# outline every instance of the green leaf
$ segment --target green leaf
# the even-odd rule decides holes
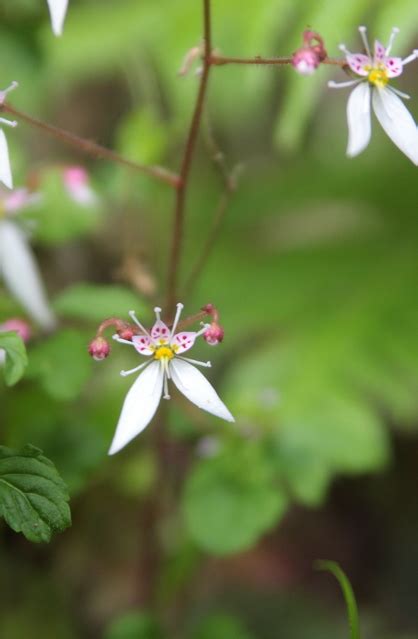
[[[274,472],[269,458],[265,451],[253,441],[235,441],[217,457],[200,461],[192,471],[187,480],[183,497],[183,506],[186,520],[191,536],[200,547],[215,554],[224,554],[242,551],[248,548],[283,516],[287,506],[287,499],[282,489],[274,483]]]
[[[25,345],[21,337],[14,331],[7,332],[0,332],[0,349],[4,349],[6,356],[3,371],[6,384],[9,386],[16,384],[22,377],[28,363]]]
[[[330,561],[324,561],[320,560],[320,561],[315,562],[315,567],[319,570],[327,571],[333,574],[338,581],[341,587],[347,608],[350,630],[350,639],[360,639],[360,635],[358,611],[354,593],[348,578],[337,563]]]
[[[96,322],[100,322],[104,319],[111,316],[117,316],[126,317],[129,310],[134,309],[139,314],[145,312],[144,304],[139,300],[137,296],[128,289],[122,286],[112,285],[101,285],[85,283],[79,283],[68,288],[55,299],[54,306],[57,312],[63,316],[92,321]]]
[[[32,446],[26,446],[22,451],[18,451],[4,447],[0,447],[0,514],[14,531],[21,532],[29,541],[38,542],[49,542],[53,533],[62,531],[71,525],[71,516],[68,504],[69,497],[66,486],[57,471],[53,463],[42,455],[42,451]]]
[[[105,633],[104,639],[162,639],[163,636],[156,622],[151,615],[140,611],[131,611],[122,615],[113,621]]]
[[[87,352],[87,341],[83,335],[72,329],[65,329],[34,347],[31,352],[31,357],[28,369],[28,377],[35,378],[49,395],[58,400],[71,400],[79,395],[89,376],[91,369],[91,360]]]

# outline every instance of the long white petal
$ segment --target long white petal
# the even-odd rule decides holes
[[[62,35],[63,27],[68,5],[68,0],[47,0],[49,8],[51,19],[52,27],[54,34],[58,36]]]
[[[373,88],[373,105],[374,111],[382,127],[394,143],[414,164],[418,165],[418,136],[416,124],[413,118],[399,97],[392,91],[387,88]]]
[[[0,274],[12,294],[33,318],[37,322],[45,329],[52,329],[55,324],[55,318],[48,304],[45,292],[38,268],[24,233],[17,225],[12,222],[5,220],[0,223]]]
[[[187,362],[175,358],[170,361],[169,365],[173,381],[181,393],[185,395],[189,400],[200,408],[221,418],[227,421],[234,422],[234,418],[221,400],[212,386],[200,371]]]
[[[135,437],[144,430],[154,416],[160,401],[162,393],[164,373],[159,361],[154,361],[140,374],[130,389],[126,397],[111,446],[109,450],[109,455],[113,455],[119,451]]]
[[[350,94],[347,105],[347,114],[349,134],[347,150],[347,156],[353,157],[361,153],[367,146],[369,142],[371,134],[370,97],[370,88],[367,82],[362,82]]]
[[[0,127],[0,181],[6,185],[9,189],[13,189],[13,183],[9,156],[8,145],[6,137],[4,132]]]

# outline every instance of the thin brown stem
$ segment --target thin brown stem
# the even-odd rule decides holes
[[[265,58],[258,56],[247,58],[211,55],[210,60],[210,64],[216,66],[221,66],[229,64],[252,65],[265,65],[276,66],[292,64],[292,57],[281,57]],[[330,65],[342,66],[346,65],[346,59],[326,58],[320,63]]]
[[[139,164],[122,156],[115,152],[92,141],[80,137],[72,133],[60,128],[46,123],[18,110],[7,102],[0,105],[0,112],[8,113],[36,128],[53,136],[63,142],[74,147],[82,152],[97,158],[109,160],[116,163],[134,170],[140,173],[151,176],[169,185],[174,188],[177,188],[179,181],[179,176],[160,166],[147,166]]]
[[[211,21],[210,0],[203,0],[204,30],[204,44],[203,67],[195,106],[186,141],[180,173],[180,180],[177,188],[174,213],[174,226],[173,230],[171,252],[169,261],[167,281],[167,298],[166,309],[169,314],[175,304],[177,294],[179,270],[183,237],[186,197],[189,184],[189,176],[193,157],[195,149],[204,106],[211,64],[211,53],[212,49],[211,34]]]

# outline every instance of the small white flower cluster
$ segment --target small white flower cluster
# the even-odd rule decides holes
[[[366,53],[352,53],[343,45],[339,46],[345,54],[347,65],[357,77],[352,80],[341,83],[330,82],[329,86],[333,88],[356,87],[350,95],[347,106],[347,114],[349,134],[347,153],[349,157],[357,156],[367,147],[371,136],[371,106],[383,129],[394,143],[414,164],[418,166],[418,133],[416,123],[400,98],[408,99],[409,96],[388,85],[389,81],[402,74],[404,66],[418,57],[418,51],[414,50],[408,57],[404,58],[390,56],[394,39],[399,30],[393,29],[387,47],[376,40],[372,54],[366,35],[366,27],[362,26],[358,28],[362,38]]]

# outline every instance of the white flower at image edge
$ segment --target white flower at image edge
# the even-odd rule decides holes
[[[414,50],[412,54],[404,59],[389,56],[398,29],[393,28],[387,48],[376,39],[372,55],[368,42],[365,27],[358,27],[367,53],[350,53],[343,44],[339,47],[345,53],[348,66],[360,78],[342,83],[329,82],[329,86],[333,88],[340,88],[357,85],[350,95],[347,106],[347,114],[349,134],[347,153],[348,157],[353,157],[361,153],[368,145],[371,134],[371,104],[378,120],[386,133],[394,143],[414,164],[418,165],[418,134],[415,121],[398,96],[408,100],[409,96],[389,86],[389,80],[402,74],[404,66],[418,57],[418,51]]]
[[[171,330],[160,318],[161,308],[155,308],[156,322],[149,333],[136,318],[134,311],[129,312],[131,317],[141,330],[141,334],[133,337],[132,341],[124,340],[115,334],[114,339],[120,343],[127,344],[134,347],[138,353],[150,359],[129,371],[122,371],[121,375],[125,376],[144,369],[127,394],[112,443],[109,451],[110,455],[115,454],[146,428],[156,411],[162,397],[170,399],[167,380],[171,379],[180,392],[201,409],[230,422],[235,420],[212,386],[194,365],[210,367],[210,362],[201,362],[181,356],[192,347],[197,337],[203,334],[208,329],[207,324],[198,332],[186,331],[175,333],[183,306],[177,303],[177,313]]]
[[[48,5],[51,19],[52,29],[55,35],[62,35],[64,22],[68,6],[68,0],[47,0]]]
[[[46,330],[52,329],[55,325],[56,321],[48,303],[44,288],[36,262],[31,250],[26,233],[15,220],[15,214],[21,209],[30,204],[36,196],[22,189],[5,194],[0,193],[0,277],[13,296],[39,325]]]
[[[0,180],[7,188],[12,189],[13,187],[13,182],[10,162],[8,144],[5,134],[2,128],[0,128]],[[9,87],[2,91],[0,91],[0,104],[3,104],[6,98],[7,94],[14,90],[19,85],[14,80]],[[9,127],[13,127],[17,126],[17,122],[8,120],[0,116],[0,125],[5,125]]]

